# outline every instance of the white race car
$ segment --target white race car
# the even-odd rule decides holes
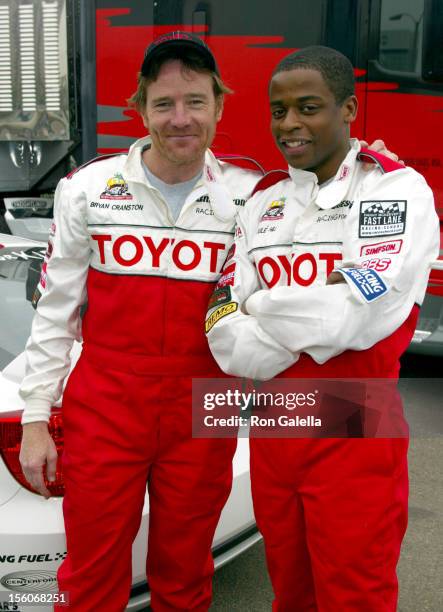
[[[0,233],[0,371],[0,541],[0,610],[23,610],[22,604],[18,603],[16,595],[29,593],[30,602],[38,601],[36,594],[56,593],[56,570],[67,554],[62,513],[62,502],[64,489],[63,476],[58,466],[56,481],[50,485],[53,495],[48,501],[31,490],[22,474],[19,462],[21,434],[20,422],[23,403],[17,392],[25,370],[24,346],[29,335],[34,311],[31,304],[32,295],[40,274],[40,269],[46,248],[46,243]],[[223,512],[215,537],[213,551],[217,568],[253,545],[260,538],[255,525],[250,491],[248,446],[246,438],[240,438],[234,461],[234,479],[232,492]],[[149,512],[148,494],[146,495],[141,526],[133,546],[133,581],[127,610],[139,610],[149,603],[149,588],[146,581],[145,566]],[[59,404],[53,408],[49,427],[61,456],[63,449],[63,415]],[[52,605],[32,605],[35,612],[52,610]],[[73,363],[81,352],[81,345],[75,343],[72,354]]]

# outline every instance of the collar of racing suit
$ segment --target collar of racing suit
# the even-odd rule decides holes
[[[202,177],[196,184],[192,193],[192,197],[194,201],[202,195],[208,195],[211,207],[216,217],[224,221],[234,219],[236,213],[236,209],[232,195],[223,179],[221,167],[219,162],[211,151],[208,148],[206,151]],[[124,167],[126,180],[146,184],[153,188],[149,183],[141,163],[141,156],[144,149],[151,144],[152,139],[148,136],[138,140],[130,147]]]
[[[357,159],[357,155],[361,148],[358,139],[350,139],[350,149],[348,153],[338,169],[336,174],[330,183],[319,189],[318,180],[315,173],[289,167],[289,174],[300,193],[300,189],[304,189],[304,195],[300,198],[300,202],[307,206],[314,200],[319,207],[323,209],[329,209],[344,199],[351,185],[352,179],[358,163]]]

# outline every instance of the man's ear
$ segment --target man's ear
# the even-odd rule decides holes
[[[140,115],[142,119],[144,127],[149,131],[149,123],[147,118],[144,112],[142,113],[140,113]]]
[[[355,119],[357,115],[358,107],[358,101],[355,95],[351,95],[343,102],[342,106],[343,118],[344,122],[348,124],[352,123]]]
[[[223,112],[224,106],[224,94],[219,94],[221,95],[217,96],[215,101],[216,105],[216,121],[218,122],[221,120]]]

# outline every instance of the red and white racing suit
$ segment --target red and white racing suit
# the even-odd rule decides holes
[[[206,323],[210,348],[222,369],[230,374],[264,380],[277,376],[292,378],[398,378],[400,354],[407,348],[415,328],[418,307],[425,293],[431,261],[437,257],[439,245],[438,219],[435,212],[432,193],[422,176],[377,154],[377,167],[367,173],[361,168],[359,146],[355,142],[332,181],[320,189],[315,174],[290,168],[289,177],[254,195],[239,214],[235,242],[212,300]],[[268,566],[275,594],[274,611],[364,612],[395,611],[397,598],[396,566],[406,525],[408,487],[406,438],[338,439],[269,439],[251,437],[251,478],[257,523],[264,537]],[[334,269],[340,269],[345,282],[326,286],[326,278]]]
[[[150,512],[147,572],[154,610],[206,610],[210,605],[213,564],[210,549],[218,518],[230,491],[235,440],[198,440],[191,437],[191,377],[222,376],[209,351],[203,328],[207,302],[233,240],[236,206],[245,203],[260,175],[216,160],[210,151],[206,155],[203,176],[187,199],[175,224],[161,194],[147,182],[140,156],[149,139],[141,139],[132,146],[128,154],[95,160],[61,181],[56,191],[54,224],[40,283],[41,294],[27,350],[28,370],[20,392],[26,401],[23,423],[48,419],[51,405],[58,399],[70,364],[69,353],[74,340],[83,338],[83,352],[67,384],[63,399],[64,437],[63,469],[66,486],[64,509],[68,554],[58,573],[59,589],[70,593],[70,611],[122,612],[127,602],[131,584],[131,550],[140,522],[147,482],[150,497]],[[82,322],[79,308],[87,302],[87,310]]]

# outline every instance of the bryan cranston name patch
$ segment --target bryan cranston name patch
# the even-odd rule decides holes
[[[405,232],[407,200],[373,200],[371,201],[363,201],[360,203],[359,238],[402,234]]]

